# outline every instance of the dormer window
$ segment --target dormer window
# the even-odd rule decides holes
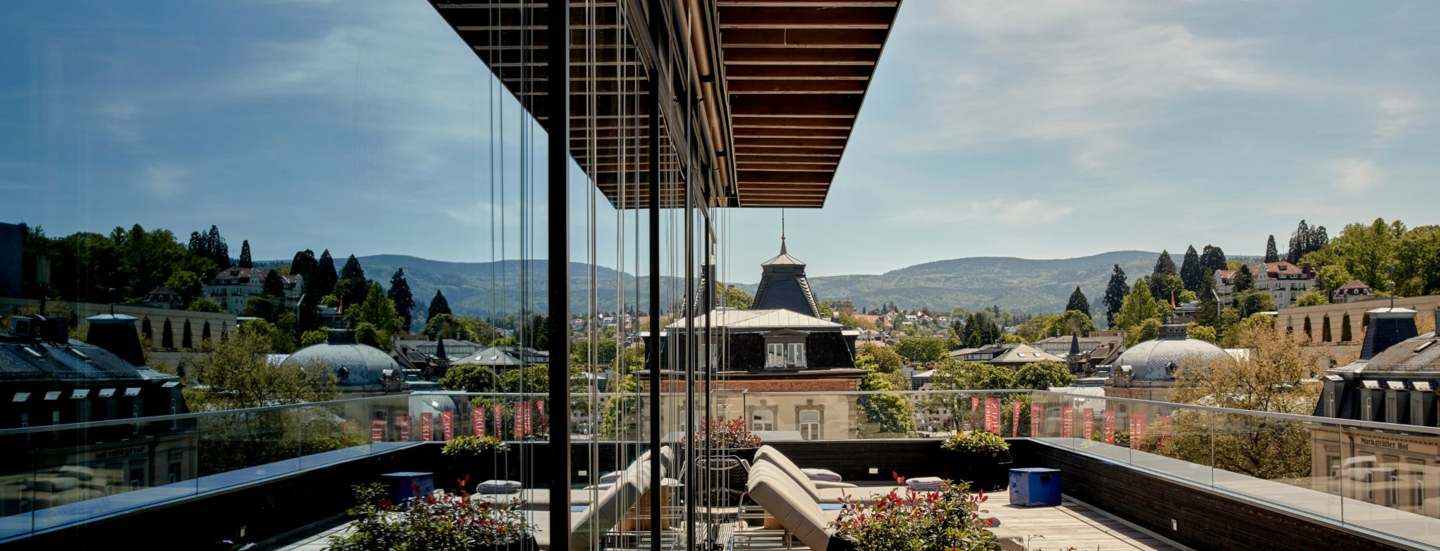
[[[792,330],[778,330],[765,335],[766,356],[765,369],[799,369],[807,367],[807,362],[805,344],[806,333]]]

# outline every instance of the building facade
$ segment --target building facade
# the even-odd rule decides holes
[[[264,281],[270,270],[234,267],[217,272],[215,276],[203,282],[202,294],[219,303],[225,311],[237,316],[241,315],[249,298],[263,296]],[[303,287],[303,277],[297,274],[281,275],[284,292],[283,304],[275,304],[287,310],[293,310],[297,306]]]
[[[1254,266],[1251,268],[1254,280],[1254,289],[1269,293],[1279,310],[1288,308],[1303,294],[1310,291],[1315,285],[1316,274],[1309,262],[1305,262],[1299,267],[1287,261],[1279,261]]]

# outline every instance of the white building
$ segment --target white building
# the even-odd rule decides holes
[[[1254,286],[1256,290],[1268,292],[1279,310],[1290,307],[1298,297],[1311,290],[1315,284],[1316,274],[1308,261],[1300,267],[1284,260],[1253,266],[1251,270],[1254,277]]]
[[[202,284],[202,294],[218,302],[225,311],[239,316],[243,311],[246,302],[249,298],[263,296],[263,285],[269,270],[233,267],[220,271],[212,278]],[[293,310],[298,303],[303,285],[301,275],[281,275],[284,291],[284,309]]]

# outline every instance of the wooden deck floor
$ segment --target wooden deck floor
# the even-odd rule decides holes
[[[1031,535],[1044,536],[1030,539],[1031,551],[1075,549],[1081,551],[1096,550],[1100,551],[1143,550],[1169,551],[1178,549],[1151,536],[1078,503],[1065,498],[1059,507],[1020,507],[1009,504],[1008,492],[993,493],[984,505],[990,515],[999,519],[1002,525],[996,529],[997,535],[1018,537],[1023,547],[1024,538]]]

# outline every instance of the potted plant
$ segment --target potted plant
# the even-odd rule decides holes
[[[479,500],[462,491],[454,493],[440,492],[426,496],[412,498],[403,504],[391,503],[381,483],[355,487],[358,504],[348,512],[354,519],[351,531],[329,538],[327,551],[500,551],[535,550],[534,529],[527,521],[518,499],[496,503]]]
[[[763,443],[761,438],[748,430],[744,418],[714,420],[706,418],[701,421],[701,429],[694,434],[696,450],[703,453],[708,448],[713,455],[722,456],[732,456],[753,463],[756,452]]]
[[[443,480],[447,481],[469,476],[461,473],[477,473],[482,481],[493,478],[505,478],[502,473],[496,473],[495,469],[504,463],[498,461],[498,456],[508,450],[508,443],[492,436],[459,436],[445,443],[441,450],[442,455],[450,459],[450,465]]]
[[[838,518],[830,524],[835,530],[827,549],[841,551],[852,549],[860,551],[893,551],[900,549],[991,551],[1003,549],[995,535],[988,530],[992,522],[979,516],[987,511],[980,506],[989,498],[982,492],[970,494],[966,483],[946,481],[938,492],[923,492],[894,490],[870,505],[845,502]],[[903,478],[897,477],[897,482],[903,484]]]
[[[1008,484],[1008,466],[1013,462],[1008,443],[1001,437],[992,433],[983,431],[971,431],[954,434],[942,443],[942,453],[944,457],[942,464],[947,479],[968,481],[981,490],[996,491],[1004,489]]]

